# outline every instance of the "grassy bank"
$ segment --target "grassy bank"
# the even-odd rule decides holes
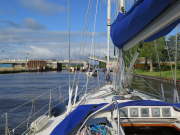
[[[142,75],[155,76],[160,77],[160,72],[155,72],[157,71],[153,72],[149,72],[149,70],[146,70],[136,69],[135,74],[137,74],[137,72]],[[170,71],[161,71],[161,77],[166,78],[173,79],[172,73],[171,69]],[[176,79],[179,80],[180,80],[180,69],[177,69],[176,74]],[[175,73],[175,69],[173,69],[173,73]]]
[[[20,67],[16,68],[11,67],[9,68],[4,67],[0,68],[0,74],[11,73],[17,73],[22,72],[26,72],[30,69],[26,68],[21,67],[23,68]]]

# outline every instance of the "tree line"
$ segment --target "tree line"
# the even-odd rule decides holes
[[[172,35],[167,37],[165,36],[160,38],[155,41],[143,43],[143,45],[139,55],[139,59],[141,57],[145,57],[146,59],[146,70],[147,68],[147,59],[149,59],[150,65],[150,72],[153,72],[153,65],[157,65],[158,63],[157,53],[158,52],[159,59],[160,63],[165,63],[169,62],[169,57],[171,61],[171,62],[175,62],[175,51],[176,39],[176,35]],[[128,59],[129,60],[131,61],[138,47],[138,45],[137,45],[133,47],[133,48],[126,52],[126,65],[129,65]],[[178,33],[177,36],[177,42],[178,40],[177,49],[177,61],[179,64],[180,60],[180,33]],[[137,59],[136,64],[138,64],[138,60]],[[157,48],[157,52],[156,51],[156,46]],[[168,52],[169,50],[169,54],[168,56]]]

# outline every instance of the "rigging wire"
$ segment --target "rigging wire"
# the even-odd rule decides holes
[[[69,0],[68,1],[68,37],[69,51],[69,89],[70,91],[71,83],[70,80],[71,82],[70,75],[70,28],[69,15]]]
[[[19,106],[12,109],[5,113],[1,116],[0,117],[0,118],[4,116],[5,116],[6,113],[12,112],[12,111],[17,109],[33,101],[31,100],[21,105],[19,105]],[[44,93],[40,95],[33,99],[34,100],[35,100],[49,92],[51,90],[49,90]],[[62,87],[68,84],[67,82],[66,84],[64,84],[60,87]],[[58,88],[59,87],[51,89],[52,90],[54,90]]]
[[[37,114],[49,105],[49,103],[46,105],[34,114],[30,117],[24,121],[19,125],[17,126],[12,130],[9,132],[13,132],[13,130],[17,129],[19,127],[23,124],[29,119],[33,117],[35,117],[33,116]],[[52,103],[60,99],[59,98],[55,99],[55,100],[50,103]],[[68,95],[68,93],[63,96],[62,97],[64,97],[66,95]],[[49,112],[49,110],[45,113],[45,114]],[[62,100],[61,104],[63,102]],[[59,102],[59,104],[60,104],[60,103]]]
[[[96,7],[95,17],[94,26],[93,32],[92,43],[91,48],[90,59],[91,57],[92,50],[94,52],[94,48],[95,48],[94,45],[95,47],[94,42],[94,35],[96,23],[97,12],[98,4],[98,0],[97,0]],[[87,74],[87,81],[85,94],[86,96],[88,82],[89,78]],[[90,68],[91,58],[90,60],[89,66],[89,70],[90,72]],[[93,61],[93,69],[94,67],[94,59]],[[93,57],[94,57],[94,56],[93,55]],[[94,70],[95,72],[95,69]],[[93,49],[92,49],[92,48],[93,48]]]
[[[92,0],[89,0],[88,8],[87,11],[84,25],[82,37],[81,41],[80,48],[78,56],[78,60],[79,62],[79,58],[81,50],[83,40],[84,36],[84,33],[86,25],[87,18],[89,10],[90,2]],[[72,89],[73,89],[74,84],[75,80],[76,73],[75,71],[74,78]],[[77,72],[77,67],[78,63],[76,65],[76,70]],[[78,81],[79,83],[79,78]],[[82,59],[81,60],[82,62]],[[81,63],[80,62],[80,64],[81,64]]]
[[[116,82],[115,89],[117,92],[116,88],[117,90],[118,80],[120,79],[121,75],[120,72],[121,74],[121,69],[123,61],[123,51],[122,53],[121,60],[119,62],[119,69],[117,78]]]
[[[176,27],[176,40],[175,53],[175,76],[174,80],[175,88],[176,90],[176,74],[177,62],[177,25]]]
[[[68,1],[68,42],[69,46],[68,44],[69,48],[68,46],[69,50],[69,102],[67,110],[67,115],[70,111],[71,113],[71,98],[73,90],[72,88],[71,90],[71,81],[70,83],[71,79],[70,76],[71,78],[70,71],[70,28],[69,15],[69,0]]]
[[[9,132],[14,132],[15,130],[16,129],[21,126],[21,125],[27,121],[29,121],[30,118],[35,117],[36,113],[37,114],[49,105],[49,103],[46,105],[41,109],[35,113],[34,111],[34,114],[27,119],[19,125]],[[59,95],[58,98],[52,101],[51,103],[53,103],[58,100],[59,100]],[[64,95],[60,98],[66,97],[64,96],[68,95],[68,92],[67,94]],[[96,85],[98,84],[94,85],[93,86],[88,89],[90,89],[95,86],[98,86]],[[45,114],[49,112],[49,108],[48,110]],[[65,101],[63,101],[58,104],[56,106],[63,102]],[[104,75],[100,77],[101,79]],[[29,127],[28,129],[25,131],[28,131]],[[79,91],[78,96],[80,93]],[[50,107],[52,108],[56,107],[54,106],[55,107]],[[85,83],[84,87],[86,85]],[[35,106],[34,109],[35,111]],[[65,100],[67,100],[66,98]],[[92,79],[92,81],[93,81],[93,80]],[[95,81],[95,80],[94,79],[94,81]],[[82,89],[83,91],[83,88]],[[31,101],[32,101],[32,100],[31,99]],[[32,108],[33,108],[33,107],[32,106]]]
[[[167,38],[165,36],[166,41],[166,45],[168,54],[169,60],[171,67],[171,68],[173,79],[174,81],[174,76],[173,72],[172,65],[170,57],[169,50],[167,43]]]
[[[121,81],[124,69],[124,59],[125,53],[122,52],[122,61],[120,71],[119,78],[119,82],[118,87],[115,88],[117,88],[116,92],[118,92],[121,85]]]
[[[116,73],[116,69],[118,61],[118,55],[115,49],[115,56],[114,63],[113,76],[113,87],[115,90],[115,83]],[[115,62],[115,61],[116,61],[117,62]],[[116,66],[115,64],[116,63]]]
[[[99,38],[99,60],[100,58],[100,47],[101,33],[101,12],[102,0],[100,0],[100,25]],[[97,70],[98,78],[98,84],[99,82],[99,66],[100,62],[99,61],[98,68],[98,72]]]
[[[90,10],[88,21],[87,29],[86,32],[84,44],[82,57],[81,59],[82,61],[84,53],[86,41],[88,29],[89,28],[89,24],[91,12],[93,0],[92,0]],[[79,83],[80,74],[79,72],[78,81]]]
[[[161,69],[160,64],[159,57],[157,49],[156,39],[155,41],[155,45],[157,56],[159,69],[158,69],[160,73],[160,79],[161,77]]]
[[[156,49],[158,62],[160,75],[161,81],[161,89],[163,98],[164,98],[164,93],[162,81],[161,74],[161,70],[159,58],[157,47],[156,40],[155,41],[155,47]],[[164,100],[165,99],[163,99],[163,100]]]
[[[160,95],[160,93],[155,89],[145,80],[143,78],[136,69],[134,69],[142,80],[152,89],[158,94]],[[130,62],[126,56],[127,61],[130,63]]]
[[[29,121],[30,118],[34,117],[35,117],[36,113],[37,115],[38,113],[49,105],[49,103],[46,105],[41,109],[37,112],[35,113],[34,111],[34,113],[31,117],[32,110],[33,108],[35,112],[35,104],[33,105],[34,107],[32,107],[30,115],[30,117],[19,125],[11,131],[9,132],[14,132],[15,130],[16,129],[24,123],[24,122]],[[33,99],[34,100],[48,92],[50,91],[48,89],[48,91]],[[58,98],[51,102],[52,103],[53,103],[58,100],[59,100],[59,95]],[[60,98],[66,97],[64,96],[68,95],[68,92],[67,94],[64,95]],[[61,87],[66,85],[69,83],[62,85]],[[95,86],[96,85],[92,86],[91,88]],[[9,112],[12,111],[11,109]],[[20,108],[22,106],[21,104]],[[49,112],[49,111],[50,110],[46,111]],[[28,127],[27,131],[29,129]],[[101,77],[102,78],[104,75]],[[23,105],[25,105],[24,103]],[[93,80],[92,79],[92,81],[93,81]],[[95,80],[94,79],[94,81],[95,81]],[[31,101],[32,103],[32,100]],[[17,110],[17,107],[16,108]],[[14,109],[13,108],[13,110],[14,110]],[[34,119],[35,119],[36,118],[34,118]]]
[[[97,0],[96,7],[95,17],[94,26],[92,39],[91,50],[90,57],[91,57],[92,50],[94,53],[94,47],[95,49],[94,44],[94,35],[96,23],[97,11],[98,4],[98,0]],[[93,61],[93,69],[94,67],[94,59]],[[91,63],[91,59],[90,58],[90,63]],[[89,65],[89,69],[90,71],[90,67]],[[95,53],[93,56],[94,58]]]

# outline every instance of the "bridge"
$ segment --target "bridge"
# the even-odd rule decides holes
[[[24,59],[0,59],[0,64],[16,64],[29,63],[27,62],[31,60],[26,59],[28,60]],[[60,60],[38,60],[41,61],[47,61],[45,62],[50,64],[51,63],[57,63],[68,64],[69,62],[69,60],[66,60],[62,59]],[[87,63],[88,63],[88,60],[81,60],[83,61],[71,59],[70,62],[70,63],[74,64],[79,63],[84,63],[82,64]]]
[[[69,60],[65,59],[53,60],[36,60],[20,59],[0,59],[0,64],[12,64],[14,68],[15,65],[21,65],[26,67],[28,66],[28,62],[31,61],[45,61],[47,66],[59,67],[58,66],[59,64],[62,68],[62,64],[68,64],[69,62]],[[76,63],[81,64],[83,64],[83,66],[88,66],[89,63],[88,60],[82,60],[82,61],[74,59],[70,59],[70,65],[71,64],[78,64]]]
[[[91,60],[99,61],[100,62],[107,63],[107,58],[103,58],[99,56],[91,55],[90,57],[90,54],[88,58]],[[111,66],[111,68],[114,68],[114,65],[116,65],[116,61],[115,58],[109,58],[109,63]]]

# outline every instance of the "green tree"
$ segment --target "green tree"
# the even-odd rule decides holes
[[[146,42],[148,43],[144,43],[140,53],[140,56],[149,58],[150,62],[150,72],[153,72],[153,55],[155,51],[155,46],[154,42]]]
[[[99,61],[99,66],[100,68],[104,68],[105,70],[106,66],[106,63],[102,62]]]
[[[155,42],[156,42],[158,54],[160,61],[163,57],[163,53],[162,52],[165,48],[165,37],[162,37],[156,40],[157,41],[148,42],[144,43],[140,53],[140,56],[143,57],[149,58],[150,64],[150,72],[153,72],[153,64],[154,62],[158,63],[158,60],[156,51]]]
[[[172,35],[168,37],[167,40],[167,46],[166,47],[169,51],[171,61],[175,61],[175,51],[176,39],[176,35]],[[178,40],[177,49],[177,61],[180,61],[180,33],[177,33],[177,42]]]
[[[62,64],[62,67],[66,67],[66,65],[64,64]]]

